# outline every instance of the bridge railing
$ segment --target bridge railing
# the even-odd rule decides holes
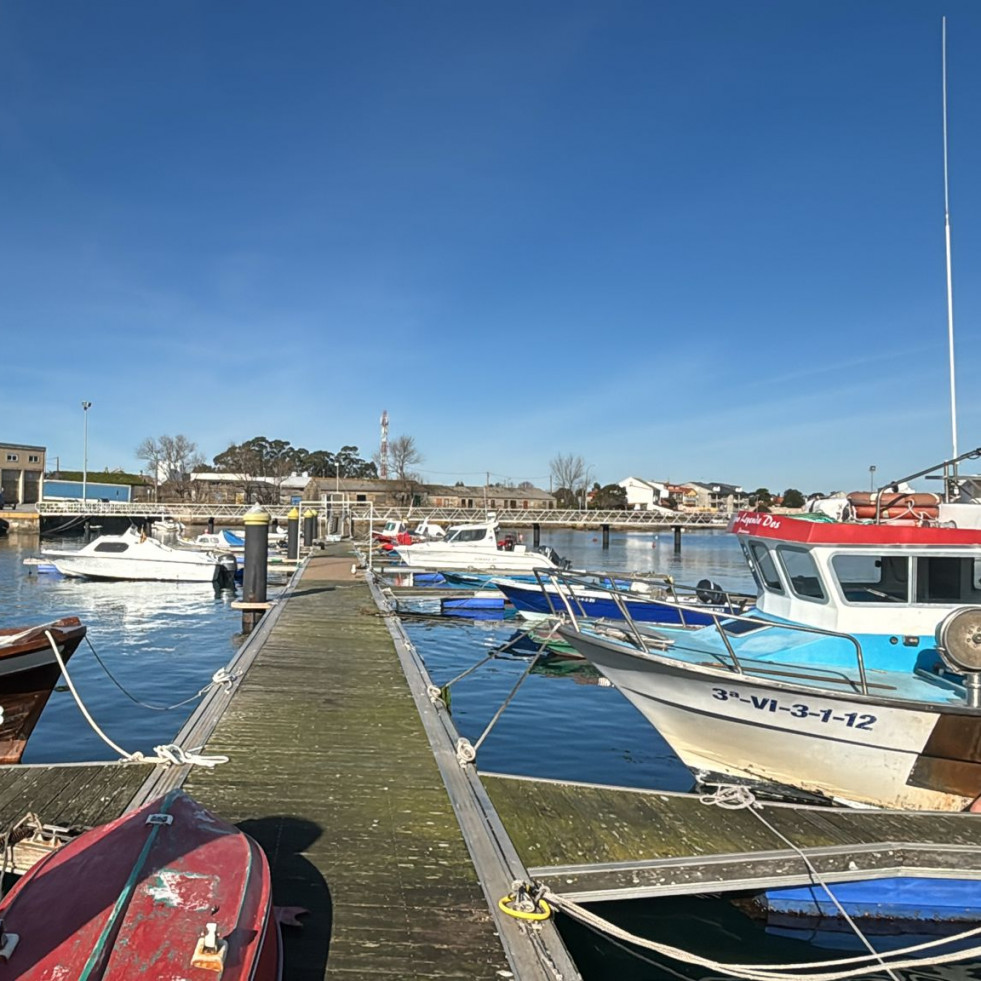
[[[624,530],[652,530],[676,527],[714,529],[725,528],[731,516],[723,513],[614,510],[540,509],[501,509],[493,512],[498,522],[504,527],[529,527],[536,524],[547,527],[565,527],[598,529],[604,526]],[[251,505],[225,503],[193,502],[106,502],[87,500],[41,501],[36,506],[39,515],[55,517],[86,516],[109,516],[141,518],[157,516],[184,522],[206,522],[212,518],[220,524],[240,524]],[[317,501],[263,505],[271,516],[281,521],[286,519],[292,507],[297,506],[302,511],[313,507],[322,517],[342,518],[347,521],[366,522],[376,528],[393,517],[414,524],[427,520],[445,526],[486,520],[487,513],[481,508],[380,507],[372,503],[345,500],[333,495]]]

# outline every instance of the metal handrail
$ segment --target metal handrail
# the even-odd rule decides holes
[[[747,672],[735,651],[725,630],[724,623],[735,621],[753,624],[765,629],[783,628],[796,632],[836,638],[848,641],[854,647],[860,692],[868,697],[869,692],[867,675],[861,643],[854,635],[786,621],[775,621],[745,614],[717,611],[705,606],[677,601],[679,606],[709,616],[712,620],[712,627],[719,635],[732,661],[731,671],[742,676],[752,676],[753,672]],[[648,647],[643,634],[626,606],[626,599],[630,596],[623,591],[593,583],[590,588],[600,589],[609,593],[620,611],[639,651],[646,652]],[[570,579],[575,582],[574,574],[558,570],[536,570],[536,578],[541,579],[540,571],[553,581]],[[565,602],[571,624],[577,632],[581,631],[579,619],[588,619],[579,603],[580,616],[577,618],[570,605]],[[566,595],[573,592],[568,589],[558,589],[558,594],[565,600]],[[699,630],[710,629],[706,626],[693,628]]]

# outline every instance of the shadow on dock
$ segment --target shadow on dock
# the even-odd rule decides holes
[[[274,886],[273,902],[278,907],[300,908],[306,915],[300,915],[299,926],[283,925],[284,958],[290,967],[289,977],[295,981],[311,978],[321,979],[325,976],[333,922],[333,902],[328,884],[318,869],[304,854],[323,835],[323,829],[315,822],[290,816],[279,815],[241,821],[237,826],[256,841],[264,850],[269,860]]]

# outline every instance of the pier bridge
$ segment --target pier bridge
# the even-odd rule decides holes
[[[42,522],[42,531],[53,532],[62,526],[66,530],[96,519],[110,519],[106,525],[166,518],[186,524],[240,525],[251,505],[207,502],[110,502],[91,500],[41,501],[35,506]],[[679,528],[693,530],[726,529],[732,514],[717,512],[675,512],[662,509],[649,511],[604,509],[502,509],[492,512],[503,527],[535,527],[654,532]],[[312,510],[333,530],[357,528],[362,532],[379,527],[392,518],[415,524],[428,520],[443,526],[483,521],[489,513],[482,508],[381,507],[369,502],[359,502],[334,495],[315,500],[293,503],[262,505],[274,519],[285,521],[291,509]]]

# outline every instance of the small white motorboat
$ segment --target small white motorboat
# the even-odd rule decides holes
[[[418,568],[437,569],[476,569],[502,571],[530,571],[536,569],[551,569],[567,567],[568,562],[560,558],[551,547],[530,548],[516,541],[513,536],[502,537],[500,526],[493,520],[451,527],[444,538],[396,546],[395,550],[406,565]]]
[[[172,548],[131,528],[121,535],[102,535],[78,550],[42,549],[42,555],[52,561],[57,571],[66,576],[110,580],[147,580],[209,582],[226,577],[231,580],[236,572],[236,560],[232,554],[207,551],[196,551]]]

